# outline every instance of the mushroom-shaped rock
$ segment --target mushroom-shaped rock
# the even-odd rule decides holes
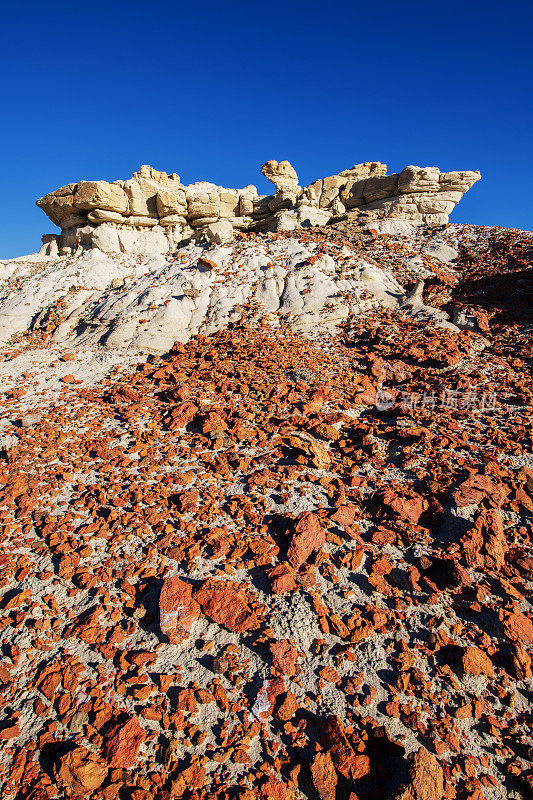
[[[301,188],[298,184],[298,177],[296,172],[288,160],[278,162],[274,160],[270,160],[262,166],[261,171],[264,176],[275,185],[276,192],[284,196],[295,197],[301,192]]]

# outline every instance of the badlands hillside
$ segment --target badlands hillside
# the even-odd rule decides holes
[[[64,187],[37,201],[62,232],[44,237],[41,253],[0,263],[0,519],[3,535],[0,557],[0,783],[5,800],[175,800],[498,800],[533,797],[533,610],[531,606],[533,497],[533,237],[530,232],[449,223],[447,215],[480,174],[411,167],[391,176],[375,161],[301,187],[289,162],[267,162],[262,171],[273,180],[277,194],[261,198],[253,186],[234,191],[205,183],[183,187],[178,177],[144,167],[127,182],[84,181]]]

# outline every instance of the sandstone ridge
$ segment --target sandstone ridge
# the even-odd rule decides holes
[[[323,225],[332,220],[347,219],[363,224],[374,224],[380,220],[407,220],[416,225],[440,226],[448,222],[448,216],[465,192],[481,177],[479,172],[469,171],[441,172],[435,167],[406,166],[401,172],[388,175],[386,165],[376,162],[364,162],[333,176],[317,180],[304,188],[299,185],[297,173],[289,162],[270,160],[260,170],[275,186],[276,194],[259,195],[255,186],[249,185],[241,189],[225,188],[203,181],[184,186],[176,173],[168,174],[144,164],[129,180],[105,181],[82,181],[64,186],[37,200],[37,204],[61,230],[60,234],[43,235],[42,255],[68,255],[81,248],[97,248],[105,252],[125,252],[148,254],[173,252],[180,243],[202,238],[221,244],[230,240],[236,231],[285,230],[303,226]]]

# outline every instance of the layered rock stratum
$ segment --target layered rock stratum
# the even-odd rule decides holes
[[[164,253],[108,252],[78,243],[56,252],[0,262],[0,523],[4,537],[0,563],[0,782],[5,800],[341,800],[528,800],[533,788],[532,692],[533,442],[532,416],[533,238],[529,232],[467,225],[431,225],[397,217],[370,220],[362,215],[287,230],[247,230],[226,242],[201,234]],[[263,170],[285,197],[294,222],[302,190],[290,165],[268,161]]]
[[[387,175],[387,166],[378,162],[365,162],[332,176],[317,180],[304,189],[299,185],[297,173],[289,162],[270,160],[260,170],[275,186],[276,195],[258,195],[256,186],[250,185],[238,190],[225,188],[204,181],[184,186],[176,173],[168,174],[145,165],[127,181],[80,181],[60,188],[39,199],[36,203],[62,231],[60,235],[46,235],[43,239],[43,253],[50,255],[67,254],[82,248],[95,247],[107,252],[128,252],[146,254],[167,253],[183,242],[204,237],[219,244],[230,240],[235,231],[283,230],[303,225],[315,225],[342,218],[369,222],[381,219],[405,219],[417,224],[436,226],[447,223],[449,214],[465,192],[480,178],[480,172],[466,171],[440,173],[439,168],[410,166],[398,173]]]

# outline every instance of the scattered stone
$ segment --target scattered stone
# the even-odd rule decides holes
[[[464,652],[462,658],[462,664],[463,670],[466,675],[484,675],[488,677],[494,677],[494,670],[491,659],[487,655],[487,654],[478,648],[474,647],[467,647]]]
[[[82,746],[78,746],[61,757],[56,768],[57,781],[68,796],[89,795],[96,791],[101,786],[108,776],[108,766],[94,753]]]
[[[175,576],[164,580],[159,599],[160,626],[162,633],[167,636],[171,644],[180,644],[190,636],[192,626],[200,615],[200,608],[197,602],[192,597],[192,586]]]
[[[435,756],[421,746],[418,751],[411,754],[408,760],[408,782],[400,788],[394,796],[394,800],[442,800],[445,796],[445,789],[444,772]]]
[[[115,722],[108,730],[105,736],[104,755],[110,767],[129,769],[135,765],[140,747],[146,738],[146,734],[139,724],[137,717],[131,716],[127,720]]]
[[[259,625],[259,620],[250,606],[244,593],[234,584],[228,581],[209,579],[194,593],[194,599],[201,607],[204,614],[210,619],[234,633],[242,633],[256,629]]]
[[[304,512],[295,519],[291,541],[286,559],[295,570],[304,564],[312,553],[317,550],[325,544],[325,533],[316,514],[309,512]]]

